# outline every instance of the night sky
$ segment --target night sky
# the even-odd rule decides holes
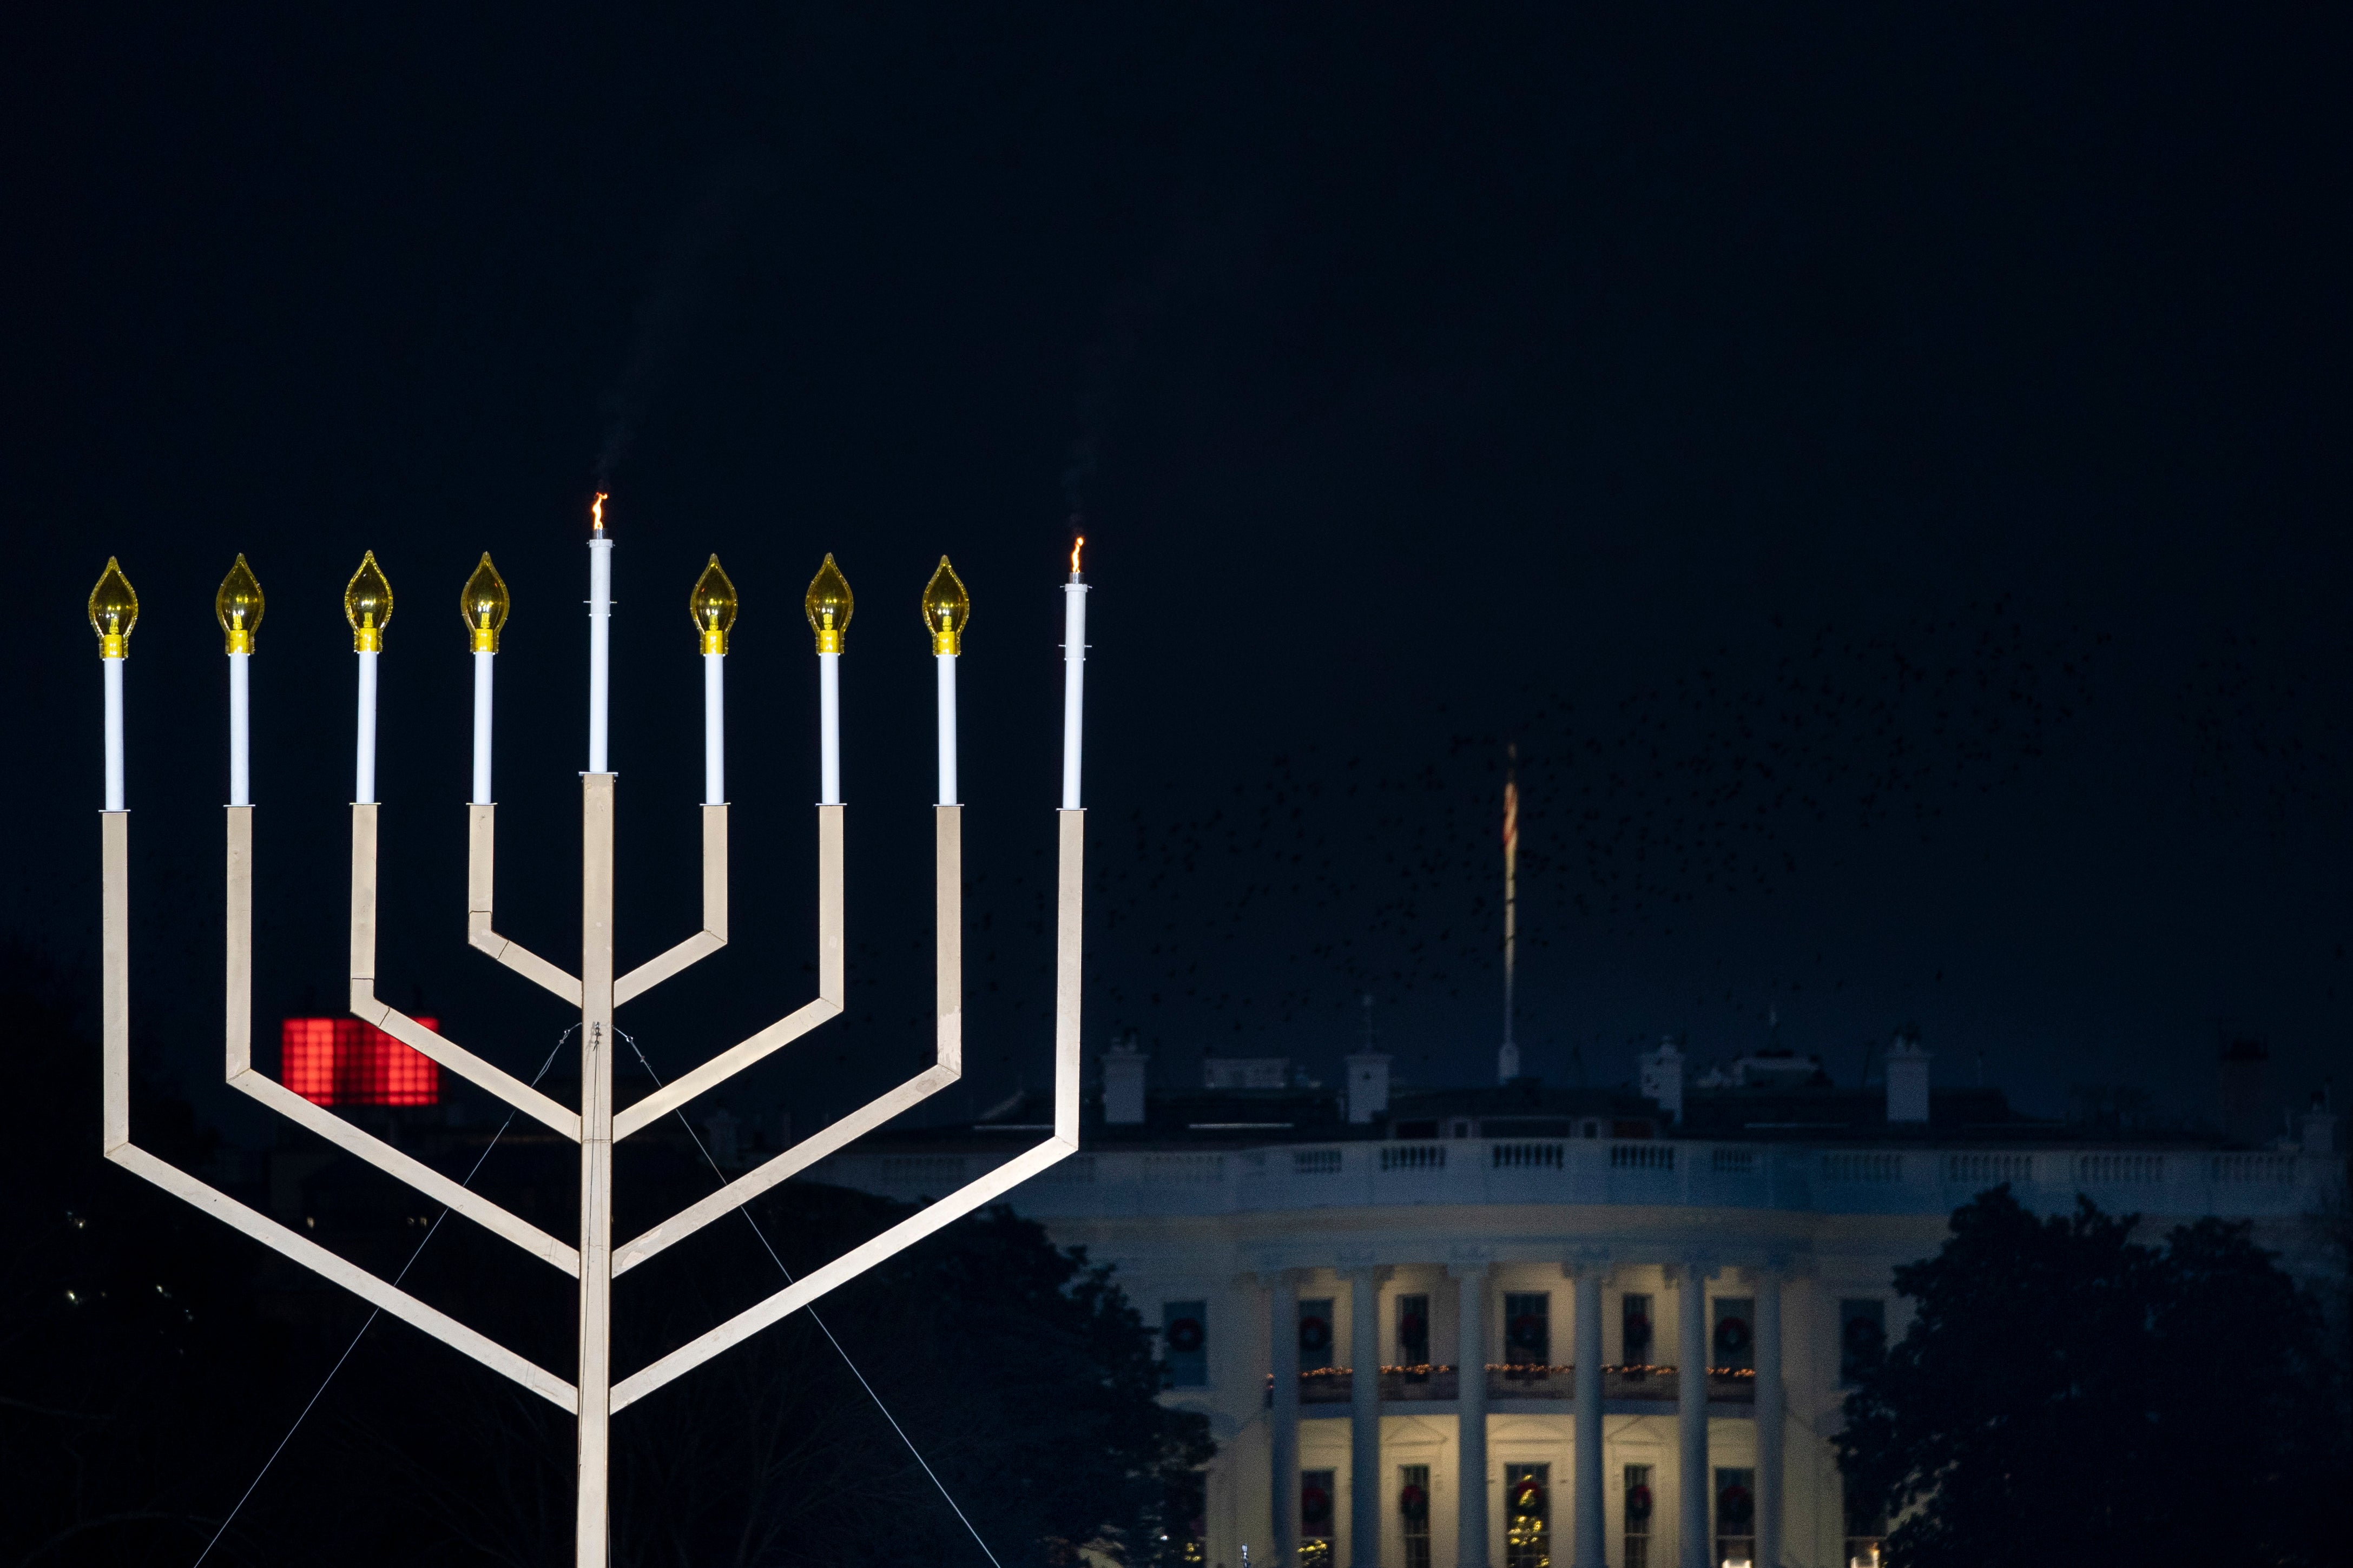
[[[931,674],[916,596],[944,551],[976,609],[963,666],[972,1073],[941,1108],[964,1116],[1050,1076],[1047,884],[1059,764],[1060,583],[1076,511],[1090,540],[1090,1054],[1133,1029],[1173,1085],[1208,1051],[1293,1055],[1333,1082],[1366,1017],[1409,1081],[1489,1081],[1501,1031],[1498,806],[1505,745],[1523,756],[1521,1035],[1529,1072],[1609,1084],[1664,1030],[1705,1061],[1779,1038],[1852,1082],[1867,1043],[1915,1022],[1946,1084],[1987,1079],[2057,1115],[2074,1084],[2138,1085],[2165,1116],[2208,1115],[2223,1032],[2266,1038],[2283,1106],[2341,1067],[2353,1001],[2344,363],[2345,41],[2322,8],[1790,8],[857,5],[715,11],[392,7],[151,16],[71,6],[20,16],[6,60],[5,655],[11,716],[5,928],[63,963],[95,1007],[100,681],[82,601],[111,552],[143,597],[129,668],[139,1059],[247,1139],[262,1125],[216,1085],[226,682],[210,595],[240,550],[269,595],[255,668],[261,1020],[341,1003],[353,669],[340,590],[372,547],[397,595],[383,665],[384,995],[527,1077],[563,1028],[562,1008],[463,946],[470,673],[455,595],[484,549],[514,589],[500,675],[501,927],[559,960],[575,952],[587,498],[613,492],[623,963],[693,929],[701,711],[687,591],[715,550],[744,598],[730,665],[734,946],[622,1018],[666,1072],[733,1041],[812,994],[815,666],[798,598],[828,550],[860,595],[846,662],[851,1011],[730,1097],[738,1110],[823,1119],[905,1075],[929,1052]]]

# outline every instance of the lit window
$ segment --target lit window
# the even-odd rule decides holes
[[[1880,1363],[1884,1345],[1884,1302],[1876,1299],[1850,1299],[1840,1301],[1840,1378],[1841,1386],[1852,1386],[1862,1381]]]
[[[1430,1374],[1430,1297],[1423,1293],[1406,1293],[1396,1296],[1396,1361],[1404,1368],[1403,1376],[1408,1383],[1427,1383]]]
[[[1298,1337],[1300,1365],[1303,1371],[1318,1370],[1333,1366],[1333,1345],[1334,1298],[1303,1299],[1299,1301]]]
[[[1200,1387],[1208,1384],[1206,1341],[1207,1303],[1201,1300],[1164,1302],[1164,1346],[1170,1387]]]
[[[1549,1294],[1536,1293],[1507,1293],[1504,1297],[1504,1341],[1508,1379],[1523,1381],[1544,1381],[1548,1375],[1549,1348]]]
[[[1548,1465],[1505,1465],[1506,1519],[1504,1568],[1549,1568],[1549,1468]]]
[[[1335,1512],[1335,1472],[1329,1468],[1301,1472],[1300,1502],[1301,1536],[1299,1552],[1302,1568],[1330,1568],[1334,1557],[1333,1542]]]
[[[1430,1470],[1427,1465],[1400,1466],[1398,1504],[1401,1521],[1400,1538],[1404,1552],[1404,1568],[1431,1568],[1431,1546],[1430,1494]]]
[[[1751,1370],[1754,1366],[1754,1299],[1724,1297],[1714,1300],[1715,1321],[1710,1366],[1726,1370]]]
[[[1647,1368],[1652,1360],[1653,1341],[1651,1295],[1645,1293],[1628,1292],[1621,1297],[1621,1363],[1630,1368]]]
[[[1755,1559],[1755,1470],[1745,1468],[1719,1468],[1715,1472],[1716,1562],[1720,1568],[1751,1568]]]
[[[1624,1468],[1623,1523],[1623,1568],[1650,1568],[1649,1548],[1654,1500],[1650,1483],[1651,1468],[1649,1465],[1629,1465]]]

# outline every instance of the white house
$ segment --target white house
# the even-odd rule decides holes
[[[1950,1210],[2000,1183],[2040,1212],[2071,1207],[2078,1195],[2147,1216],[2144,1236],[2203,1215],[2252,1218],[2264,1244],[2290,1251],[2337,1173],[2333,1118],[2307,1117],[2305,1145],[2252,1149],[2180,1135],[2097,1134],[2013,1115],[1998,1090],[1929,1089],[1927,1055],[1907,1039],[1888,1055],[1886,1088],[1837,1089],[1805,1058],[1762,1053],[1689,1084],[1672,1044],[1642,1059],[1643,1091],[1547,1089],[1525,1079],[1490,1089],[1393,1090],[1385,1057],[1350,1058],[1343,1090],[1313,1089],[1279,1062],[1209,1063],[1200,1089],[1149,1089],[1144,1058],[1113,1053],[1078,1154],[1013,1194],[1015,1207],[1104,1262],[1163,1335],[1175,1404],[1208,1414],[1218,1443],[1188,1553],[1206,1565],[1342,1568],[1699,1568],[1746,1562],[1811,1568],[1876,1560],[1880,1521],[1848,1517],[1831,1447],[1846,1385],[1907,1323],[1892,1272],[1941,1246]],[[907,1199],[949,1192],[1050,1130],[1042,1101],[1022,1101],[971,1126],[909,1132],[835,1158],[820,1178]]]

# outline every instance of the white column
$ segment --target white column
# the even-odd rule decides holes
[[[705,771],[705,805],[726,805],[724,776],[724,738],[723,655],[705,652],[702,656],[704,673]]]
[[[958,803],[955,654],[936,654],[937,777],[938,794],[937,805],[953,805]]]
[[[1759,1272],[1756,1294],[1755,1321],[1757,1483],[1756,1500],[1757,1561],[1760,1568],[1780,1568],[1783,1531],[1785,1394],[1781,1360],[1781,1315],[1784,1276],[1780,1269],[1769,1267]]]
[[[250,806],[249,752],[249,653],[235,652],[228,654],[229,674],[230,737],[229,777],[230,806]]]
[[[1707,1338],[1705,1327],[1706,1280],[1712,1270],[1701,1263],[1683,1265],[1678,1272],[1678,1409],[1677,1413],[1679,1522],[1678,1568],[1709,1568],[1714,1548],[1709,1533],[1712,1479],[1708,1467],[1707,1429]]]
[[[597,536],[590,541],[591,561],[588,773],[608,773],[608,700],[611,559],[612,540]]]
[[[821,775],[819,805],[841,805],[840,768],[839,654],[820,652],[818,656],[820,674]]]
[[[1299,1325],[1297,1278],[1294,1272],[1286,1270],[1266,1277],[1269,1301],[1271,1394],[1270,1426],[1272,1563],[1280,1568],[1296,1568],[1299,1540]]]
[[[1380,1568],[1380,1527],[1383,1489],[1380,1454],[1379,1367],[1379,1285],[1388,1271],[1373,1266],[1350,1268],[1352,1376],[1350,1513],[1351,1521],[1350,1561],[1353,1568]]]
[[[1606,1267],[1600,1260],[1580,1260],[1568,1268],[1574,1281],[1575,1436],[1574,1440],[1574,1568],[1606,1568],[1604,1531],[1602,1386],[1602,1287]]]
[[[354,804],[373,804],[375,800],[377,652],[362,650],[355,655],[358,661],[358,705],[354,796]]]
[[[1458,1462],[1460,1472],[1457,1568],[1491,1568],[1488,1506],[1486,1336],[1488,1308],[1488,1265],[1477,1264],[1453,1267],[1450,1271],[1459,1282]]]
[[[125,809],[124,765],[123,658],[102,658],[104,693],[104,810],[120,813]]]
[[[473,767],[471,805],[493,805],[492,784],[492,721],[495,653],[478,648],[474,653]]]
[[[1062,810],[1081,809],[1082,749],[1086,598],[1089,589],[1075,570],[1066,586],[1065,689]],[[1282,1568],[1293,1568],[1287,1562]]]

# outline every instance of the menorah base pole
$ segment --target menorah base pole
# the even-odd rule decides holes
[[[576,1534],[576,1568],[608,1568],[611,1293],[612,1277],[613,1068],[615,988],[613,948],[615,776],[608,773],[583,775],[582,1099],[579,1355]]]

